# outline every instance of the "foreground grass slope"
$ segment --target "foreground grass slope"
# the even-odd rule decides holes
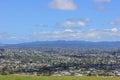
[[[0,76],[0,80],[120,80],[120,78],[109,78],[105,77],[107,78],[103,77],[80,77],[66,76],[60,76],[62,77],[53,76],[47,77],[49,76],[31,76],[17,75],[9,75],[5,76]]]

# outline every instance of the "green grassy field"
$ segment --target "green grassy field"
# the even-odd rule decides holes
[[[0,76],[0,80],[120,80],[120,78],[114,78],[100,77],[80,77],[66,76],[59,77],[55,76],[49,76],[51,77],[45,76],[32,76],[18,75],[9,75],[5,76]]]

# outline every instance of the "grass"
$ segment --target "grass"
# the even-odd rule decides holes
[[[114,78],[106,77],[81,77],[67,76],[60,76],[62,77],[54,76],[32,76],[18,75],[7,75],[5,76],[0,76],[0,80],[120,80],[120,78],[118,77]]]

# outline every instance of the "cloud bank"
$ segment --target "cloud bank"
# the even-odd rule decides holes
[[[98,30],[94,30],[80,31],[81,30],[74,31],[70,29],[66,29],[63,31],[56,31],[42,32],[34,32],[32,36],[36,39],[39,40],[99,40],[97,41],[102,40],[103,40],[107,38],[113,39],[111,38],[120,39],[120,33],[119,35],[120,31],[120,28],[111,28],[113,29]]]

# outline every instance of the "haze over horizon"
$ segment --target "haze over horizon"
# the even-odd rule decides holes
[[[38,41],[50,41],[61,40],[65,40],[90,41],[120,41],[120,9],[119,11],[120,4],[119,6],[120,2],[119,0],[33,0],[19,0],[21,1],[15,0],[1,0],[0,3],[0,12],[1,10],[0,17],[0,44],[5,44],[5,43],[9,44],[14,43],[20,43]]]

